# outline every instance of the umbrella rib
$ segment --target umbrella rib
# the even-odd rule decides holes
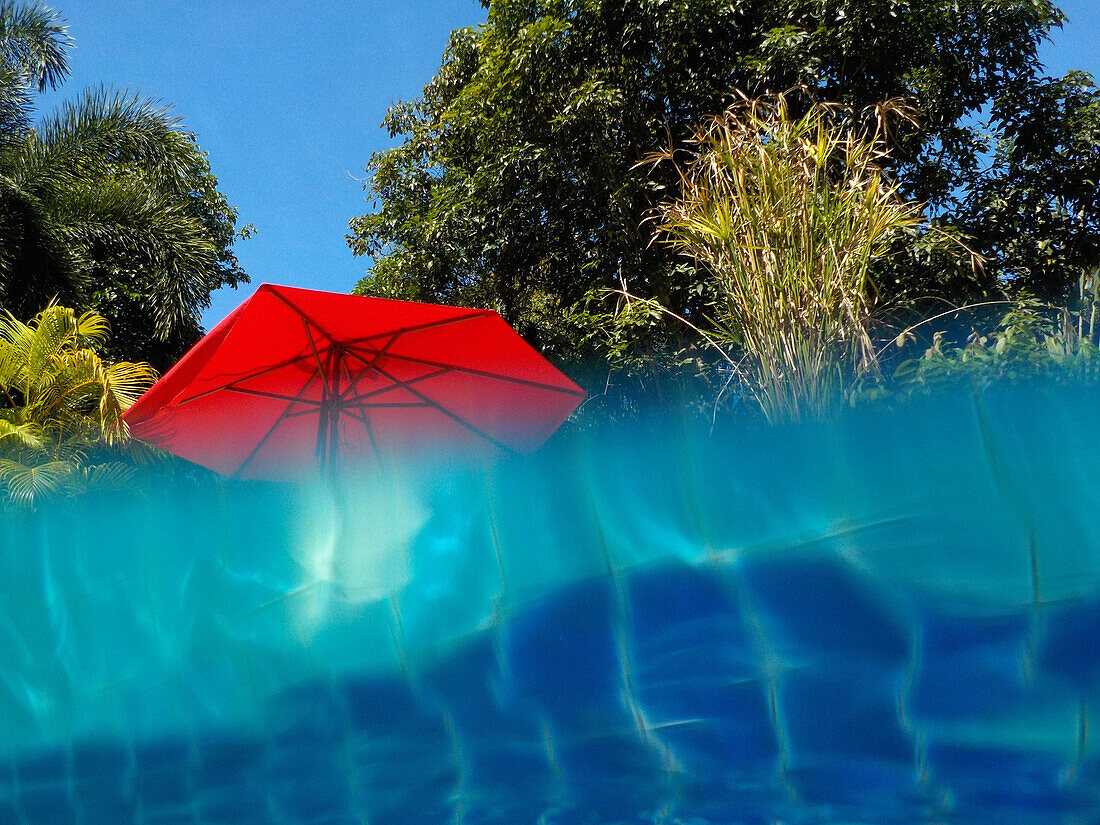
[[[444,319],[411,327],[374,334],[361,339],[353,339],[357,341],[363,341],[386,336],[396,332],[400,334],[411,331],[415,331],[459,322],[491,314],[492,310],[477,310],[466,315]],[[278,292],[272,291],[272,295],[298,315],[304,322],[313,327],[322,335],[332,343],[337,341],[327,334],[324,329],[302,310]]]
[[[359,382],[369,371],[373,370],[375,366],[394,342],[403,334],[399,331],[392,334],[390,339],[381,350],[376,353],[369,363],[365,363],[366,369],[362,370],[353,380],[348,371],[346,358],[342,359],[342,364],[344,371],[349,383],[347,388],[341,395],[341,400],[349,393],[353,391]],[[353,351],[345,350],[346,354]]]
[[[339,343],[325,332],[323,328],[296,306],[278,293],[272,291],[272,295],[298,315],[302,322],[312,352],[300,355],[260,371],[236,379],[228,384],[205,391],[198,395],[179,401],[176,405],[182,405],[222,390],[231,388],[238,382],[252,379],[312,357],[320,370],[322,370],[319,353],[311,331],[311,326],[331,344]],[[379,333],[346,341],[345,345],[359,345],[367,341],[387,336],[392,336],[387,345],[380,350],[371,349],[373,357],[370,363],[359,357],[368,367],[372,366],[401,335],[483,317],[492,312],[487,310],[480,310],[465,315]]]
[[[302,321],[303,325],[318,371],[318,375],[322,378],[323,385],[327,391],[327,382],[325,379],[324,369],[314,340],[310,332],[309,324],[306,320],[304,316],[300,316]],[[334,343],[330,337],[330,343]]]
[[[295,398],[291,399],[277,420],[241,464],[234,473],[232,477],[237,477],[259,452],[276,431],[282,422],[291,416],[291,411],[296,403],[313,403],[301,400],[301,396],[308,388],[315,376],[310,375]]]
[[[361,344],[374,339],[392,335],[396,337],[404,334],[436,328],[492,315],[492,310],[477,310],[464,315],[456,316],[416,325],[394,329],[384,332],[376,333],[352,339],[347,339],[345,343],[352,344]]]
[[[476,369],[397,354],[389,353],[387,357],[393,359],[424,366],[430,366],[449,371],[455,371],[474,376],[488,378],[530,387],[576,396],[584,396],[583,391],[513,377]],[[349,354],[353,355],[365,364],[367,363],[366,359],[355,350],[348,350]],[[375,351],[367,349],[368,354]]]
[[[362,374],[353,379],[348,369],[346,358],[342,358],[340,364],[341,369],[344,375],[347,385],[346,389],[338,394],[340,399],[342,402],[346,395],[351,392],[354,386],[358,381]]]
[[[353,410],[379,409],[402,408],[421,408],[435,406],[427,402],[380,402],[349,408],[342,408],[342,412],[351,416]]]
[[[382,402],[362,405],[353,407],[351,406],[343,406],[339,407],[339,412],[346,415],[355,415],[356,411],[372,409],[405,408],[418,408],[431,406],[424,402]],[[304,416],[316,414],[316,409],[309,409],[297,411],[288,415],[287,418],[296,418]]]
[[[272,372],[292,365],[310,357],[309,353],[300,355],[263,369],[235,379],[227,384],[212,388],[201,393],[179,401],[174,402],[174,406],[180,406],[203,398],[220,391],[234,389],[234,385],[242,381],[252,380]]]
[[[330,346],[326,353],[326,362],[322,363],[314,341],[310,336],[310,344],[315,356],[318,368],[318,374],[322,383],[322,401],[319,412],[319,418],[316,453],[324,468],[329,472],[335,472],[335,466],[336,458],[333,440],[333,426],[330,403],[333,395],[333,390],[329,380],[328,375],[336,355],[334,347]],[[337,436],[339,414],[337,412]],[[309,331],[306,325],[307,337]]]
[[[292,413],[287,418],[296,418],[309,415],[316,415],[318,411],[319,406],[314,406],[309,409],[299,410]],[[301,401],[300,404],[307,404],[305,403],[315,404],[315,402]]]
[[[404,388],[412,384],[422,382],[445,374],[451,370],[445,369],[440,369],[433,372],[395,383],[394,385],[375,390],[370,391],[361,395],[353,397],[346,400],[352,404],[358,404],[372,397]]]
[[[460,322],[492,314],[492,310],[477,310],[465,315],[448,318],[409,327],[405,327],[373,334],[360,338],[345,340],[344,344],[356,344],[366,341],[391,335],[398,336],[405,333],[419,331]],[[336,339],[329,335],[323,328],[301,309],[279,293],[272,291],[273,296],[298,315],[305,325],[315,329],[332,344],[339,343]]]
[[[360,421],[364,420],[360,413],[365,410],[373,409],[418,408],[432,407],[428,402],[409,402],[386,402],[374,403],[358,406],[343,406],[339,408],[339,412],[345,415],[356,417]],[[287,418],[295,418],[315,414],[316,410],[302,410],[289,414]]]
[[[446,371],[456,371],[578,396],[577,391],[546,384],[519,379],[484,371],[388,353],[388,349],[403,334],[435,328],[487,316],[492,311],[482,310],[465,315],[348,340],[345,345],[362,346],[368,341],[390,335],[390,341],[380,349],[369,347],[370,361],[351,349],[347,352],[356,357],[369,369],[384,355],[395,359],[427,366],[433,366]],[[281,296],[275,294],[277,298],[297,314],[302,322],[311,351],[234,380],[226,384],[206,390],[194,396],[175,402],[178,407],[220,391],[237,389],[234,385],[240,382],[252,380],[275,371],[312,358],[318,369],[322,370],[319,352],[310,331],[313,327],[332,344],[337,342],[300,310]],[[345,390],[345,394],[358,384],[361,375]]]
[[[297,314],[307,328],[307,336],[309,333],[309,327],[312,326],[319,333],[331,343],[337,343],[334,339],[326,333],[322,327],[315,322],[306,313],[275,290],[271,290],[271,294],[292,311]],[[312,344],[312,336],[309,335],[310,340]]]
[[[214,387],[198,394],[177,402],[176,406],[183,405],[215,393],[220,393],[222,389],[234,389],[233,385],[243,381],[250,381],[261,376],[309,359],[310,354],[317,365],[318,371],[323,374],[323,369],[321,365],[321,357],[317,350],[317,344],[309,330],[310,326],[317,329],[332,345],[336,342],[314,322],[307,317],[305,313],[292,304],[281,295],[271,293],[280,301],[295,312],[305,331],[310,351],[304,355],[296,355],[291,359],[267,367],[263,370],[245,375],[219,387]]]
[[[459,416],[411,387],[406,387],[407,391],[422,399],[429,406],[437,410],[457,423],[506,452],[514,452],[506,446]],[[396,383],[396,379],[389,375],[383,369],[378,368],[379,372],[387,378]]]
[[[229,386],[224,388],[224,391],[256,396],[277,400],[287,401],[297,403],[312,405],[316,407],[320,407],[320,402],[301,398],[297,396],[291,396],[263,391],[247,389],[238,387]],[[306,386],[317,376],[312,374],[308,378]]]

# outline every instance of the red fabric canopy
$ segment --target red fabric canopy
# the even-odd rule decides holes
[[[438,445],[528,451],[538,448],[578,406],[585,393],[526,343],[495,312],[339,294],[264,284],[199,342],[123,416],[134,436],[226,475],[246,478],[291,479],[316,474],[318,467],[348,467],[392,452]]]

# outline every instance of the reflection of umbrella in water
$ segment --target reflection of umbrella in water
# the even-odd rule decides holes
[[[581,402],[584,392],[528,345],[493,311],[345,295],[264,284],[208,334],[124,415],[133,435],[231,477],[289,479],[306,477],[319,466],[330,472],[402,450],[430,447],[528,451],[540,446]]]

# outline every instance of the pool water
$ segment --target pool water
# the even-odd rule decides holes
[[[707,433],[667,420],[562,438],[536,456],[483,465],[448,463],[394,467],[330,487],[155,485],[126,497],[97,495],[2,518],[0,531],[0,823],[325,823],[1075,823],[1100,822],[1100,756],[1088,717],[1100,706],[1100,451],[1095,434],[1096,393],[1046,389],[994,397],[942,399],[902,410],[853,413],[838,424]]]

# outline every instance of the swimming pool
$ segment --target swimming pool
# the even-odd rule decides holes
[[[1049,391],[852,415],[839,424],[707,434],[665,422],[560,440],[538,456],[486,466],[402,467],[331,490],[252,485],[155,489],[123,498],[93,497],[4,517],[0,548],[0,823],[615,823],[1094,822],[1100,820],[1100,760],[1088,726],[1100,683],[1100,560],[1094,394]]]

